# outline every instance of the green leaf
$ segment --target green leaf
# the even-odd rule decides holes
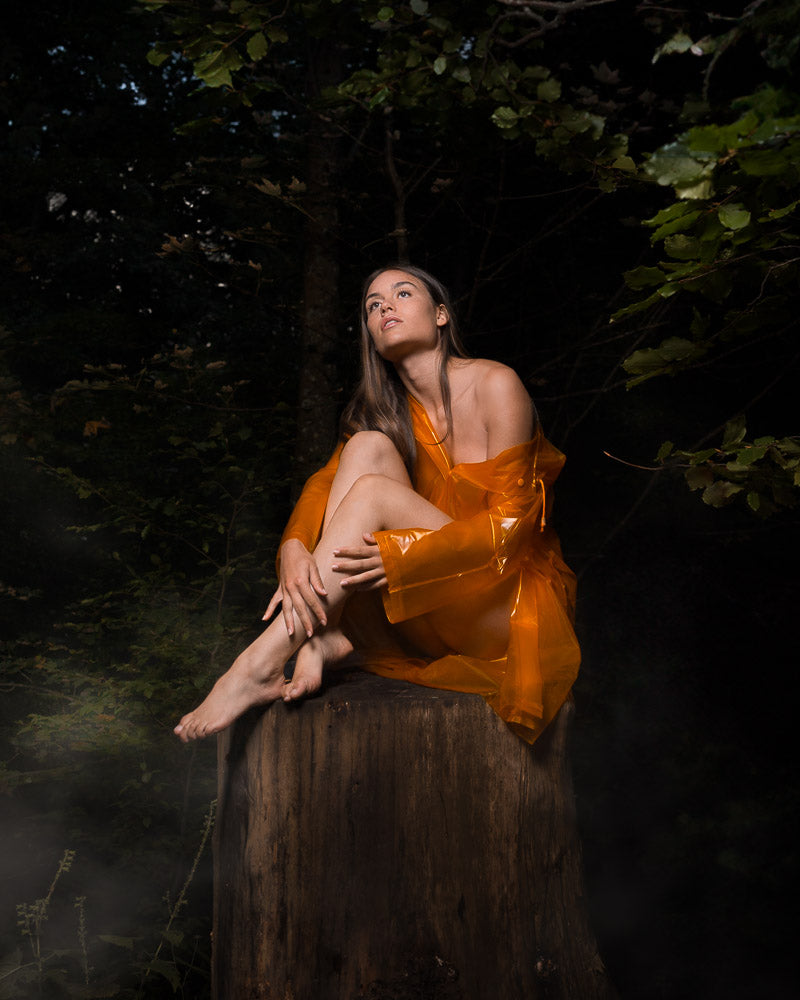
[[[550,103],[558,101],[561,95],[562,88],[560,81],[552,77],[537,84],[537,96],[538,100]]]
[[[174,993],[180,988],[180,976],[174,963],[158,959],[154,959],[148,965],[149,970],[157,973],[164,977],[170,984]]]
[[[656,461],[662,461],[668,457],[674,448],[673,442],[669,441],[664,441],[660,447],[656,456]]]
[[[691,155],[686,145],[682,142],[673,142],[662,147],[651,155],[645,166],[646,173],[653,177],[659,185],[685,188],[689,185],[698,183],[713,169],[714,163],[708,163],[709,156],[704,154]]]
[[[752,491],[747,494],[746,500],[748,505],[754,512],[758,512],[761,505],[761,499],[758,493],[754,491]]]
[[[679,233],[665,238],[664,242],[664,246],[670,257],[679,260],[696,260],[700,255],[701,249],[701,245],[700,241],[692,237]]]
[[[679,31],[666,42],[657,48],[652,58],[652,63],[655,64],[662,55],[679,54],[688,51],[694,44],[692,39],[682,31]]]
[[[447,65],[447,57],[443,55],[438,56],[433,65],[433,70],[436,75],[442,75],[446,71]]]
[[[208,86],[214,88],[224,86],[232,87],[231,72],[240,69],[243,63],[238,53],[232,47],[223,47],[215,51],[206,54],[194,63],[194,74]]]
[[[677,201],[661,210],[654,216],[644,220],[644,224],[651,227],[661,226],[685,215],[690,212],[690,208],[685,202]],[[693,212],[695,218],[699,213]]]
[[[791,162],[784,151],[772,149],[765,150],[748,151],[740,154],[737,159],[738,164],[745,173],[752,176],[773,176],[791,170]]]
[[[610,319],[610,323],[614,323],[626,317],[645,310],[660,300],[663,297],[659,294],[660,290],[656,290],[655,292],[643,299],[622,308],[614,312]]]
[[[674,233],[686,230],[700,217],[702,211],[693,209],[685,199],[673,204],[670,208],[658,213],[653,219],[645,220],[645,225],[657,227],[651,237],[651,242],[654,243]]]
[[[710,506],[716,507],[720,507],[726,504],[733,496],[742,491],[743,487],[726,480],[717,480],[704,490],[702,498],[704,502]]]
[[[709,487],[713,482],[713,471],[707,466],[696,466],[685,471],[684,477],[690,490],[705,489]]]
[[[751,214],[744,206],[738,203],[724,205],[719,208],[717,214],[722,225],[731,230],[740,230],[747,226],[750,222]]]
[[[250,58],[253,62],[257,62],[264,58],[267,53],[269,46],[266,37],[262,31],[258,31],[251,36],[247,43],[247,51]]]
[[[717,449],[713,448],[708,448],[694,453],[690,453],[689,457],[692,465],[697,466],[707,462],[711,458],[717,454]]]
[[[657,359],[661,362],[666,362],[684,360],[696,355],[699,346],[686,338],[672,337],[662,342],[657,348],[650,348],[638,350],[632,353],[623,363],[625,370],[633,372],[646,368]]]
[[[388,6],[383,6],[378,12],[377,16],[377,20],[383,22],[388,22],[393,18],[394,14],[393,8]]]
[[[686,185],[676,185],[674,189],[677,197],[688,200],[703,200],[711,197],[714,189],[712,180],[708,178],[695,183]]]
[[[491,117],[495,125],[502,129],[508,129],[513,127],[519,122],[519,115],[513,108],[506,106],[502,106],[495,109]]]
[[[428,11],[429,5],[427,0],[411,0],[410,6],[412,11],[419,16],[425,15]]]
[[[732,450],[743,441],[746,433],[746,423],[744,415],[738,415],[726,423],[723,437],[722,448],[726,450]]]
[[[389,96],[390,92],[387,87],[383,87],[372,97],[368,105],[371,110],[383,103],[384,103]]]
[[[659,285],[666,281],[666,275],[657,267],[641,266],[624,273],[623,277],[626,283],[629,287],[637,289],[654,285]]]
[[[800,200],[795,200],[785,207],[778,209],[773,209],[768,212],[768,218],[773,219],[780,219],[793,212],[800,202]]]
[[[170,57],[170,52],[162,48],[157,44],[147,52],[146,58],[149,63],[157,67],[163,64]]]
[[[629,156],[625,155],[616,158],[611,164],[612,168],[618,169],[627,172],[636,172],[636,165],[634,160]]]
[[[754,445],[747,445],[738,451],[736,455],[735,465],[738,467],[736,471],[744,467],[747,467],[758,461],[764,457],[768,449],[767,445],[758,447]]]

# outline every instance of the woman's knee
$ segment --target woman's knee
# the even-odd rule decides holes
[[[404,470],[404,464],[398,450],[388,436],[380,431],[359,431],[349,438],[344,447],[342,454],[341,461],[363,468],[365,474],[375,470],[382,472]]]
[[[348,493],[348,498],[364,500],[372,498],[376,499],[385,495],[386,490],[397,486],[397,480],[382,473],[370,472],[359,475],[354,481]]]
[[[342,506],[351,511],[361,512],[358,516],[364,516],[368,510],[373,515],[380,515],[380,519],[394,511],[397,505],[397,490],[413,489],[410,484],[398,483],[398,479],[381,473],[371,472],[360,475],[354,480],[343,501]]]

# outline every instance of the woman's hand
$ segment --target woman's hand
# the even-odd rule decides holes
[[[295,627],[294,618],[296,614],[309,637],[313,634],[314,623],[312,615],[321,626],[327,625],[325,609],[321,599],[327,595],[316,561],[299,539],[288,539],[281,548],[280,571],[280,583],[269,604],[263,617],[265,621],[271,618],[280,603],[288,634],[293,636]]]
[[[363,537],[365,545],[359,546],[340,548],[333,551],[337,561],[332,567],[334,572],[346,575],[341,585],[347,590],[373,590],[378,589],[387,583],[384,566],[380,552],[374,537],[371,533],[365,533]]]

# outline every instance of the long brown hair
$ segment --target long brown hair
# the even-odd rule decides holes
[[[377,430],[383,432],[394,444],[411,474],[416,456],[416,447],[405,387],[397,374],[393,364],[384,360],[377,351],[368,328],[365,301],[369,287],[384,271],[397,270],[416,278],[425,288],[435,306],[444,305],[449,320],[439,328],[439,358],[438,373],[447,427],[445,438],[452,434],[452,418],[451,395],[447,370],[449,357],[467,357],[460,339],[454,314],[447,289],[433,276],[420,268],[404,264],[393,264],[378,269],[368,276],[363,285],[360,303],[361,358],[361,378],[352,398],[342,414],[340,432],[343,438],[362,430]]]

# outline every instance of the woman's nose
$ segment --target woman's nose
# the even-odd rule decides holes
[[[392,308],[391,303],[387,301],[383,301],[385,302],[382,302],[380,307],[382,315],[388,308]]]

